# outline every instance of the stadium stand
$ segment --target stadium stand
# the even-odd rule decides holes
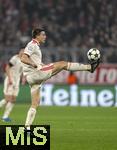
[[[89,1],[85,0],[43,0],[18,0],[20,1],[12,0],[0,0],[0,23],[1,21],[0,30],[0,66],[3,67],[8,60],[20,47],[25,46],[25,43],[30,40],[30,32],[34,26],[41,25],[45,26],[47,33],[48,39],[44,47],[44,53],[47,53],[44,57],[44,61],[48,62],[60,60],[60,59],[76,61],[85,62],[87,61],[85,56],[88,49],[92,47],[96,47],[102,50],[103,58],[103,62],[107,63],[117,63],[117,49],[116,51],[117,45],[117,10],[116,8],[117,4],[117,0],[96,0],[98,1],[92,0]],[[0,81],[2,78],[4,73],[0,73]]]

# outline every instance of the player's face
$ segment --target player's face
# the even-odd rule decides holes
[[[39,42],[41,43],[45,43],[46,38],[46,34],[43,30],[38,37],[37,35],[37,37]]]

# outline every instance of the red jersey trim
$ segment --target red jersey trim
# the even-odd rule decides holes
[[[35,39],[32,39],[32,43],[37,43],[39,46],[39,42]]]
[[[51,65],[46,65],[39,70],[45,71],[53,69],[54,65],[53,67],[53,64],[49,64]]]

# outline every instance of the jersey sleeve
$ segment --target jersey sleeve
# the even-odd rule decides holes
[[[26,54],[30,56],[34,53],[34,49],[35,45],[33,44],[28,44],[25,49],[24,52]]]
[[[15,65],[17,60],[16,56],[13,56],[9,61],[9,63],[13,65],[14,66]]]

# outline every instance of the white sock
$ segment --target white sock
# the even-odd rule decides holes
[[[5,110],[3,117],[3,118],[7,118],[11,112],[14,106],[14,103],[10,102],[9,101],[6,105]]]
[[[90,64],[84,65],[86,64],[74,63],[68,62],[68,65],[67,70],[70,71],[87,71],[91,69],[91,65]]]
[[[36,109],[34,108],[30,108],[28,111],[25,125],[27,127],[31,125],[32,125],[33,122],[36,114]]]
[[[7,103],[5,99],[2,99],[0,102],[0,109],[2,107]]]

